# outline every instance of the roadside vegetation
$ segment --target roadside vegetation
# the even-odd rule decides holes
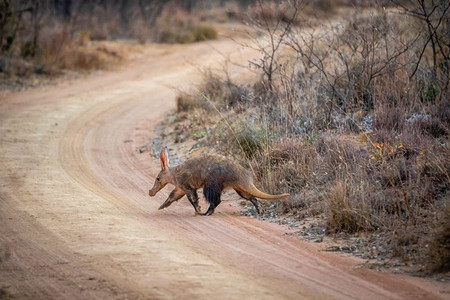
[[[191,43],[218,38],[218,29],[214,24],[227,22],[238,16],[242,6],[236,2],[222,1],[159,0],[155,1],[129,0],[111,1],[51,0],[30,0],[22,1],[0,0],[0,89],[19,89],[29,85],[38,85],[40,81],[72,71],[72,74],[110,68],[122,62],[132,54],[141,52],[143,43]]]
[[[250,62],[248,67],[255,75],[252,83],[233,80],[227,75],[205,71],[204,82],[193,90],[181,92],[177,100],[178,110],[175,120],[175,130],[166,137],[177,143],[191,142],[193,150],[205,146],[233,157],[252,170],[264,190],[271,193],[290,192],[292,197],[266,207],[264,217],[273,216],[288,223],[292,220],[305,224],[297,232],[301,235],[320,234],[348,241],[347,250],[380,265],[411,266],[414,272],[448,272],[450,268],[450,208],[450,147],[449,143],[450,125],[449,63],[450,53],[450,2],[411,0],[377,2],[367,1],[357,6],[349,2],[303,1],[257,1],[248,8],[248,21],[259,34],[248,38],[252,41],[242,46],[257,48],[261,54],[261,58]]]

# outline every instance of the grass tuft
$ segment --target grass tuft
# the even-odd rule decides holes
[[[447,199],[447,204],[441,213],[437,224],[432,233],[429,241],[428,254],[428,266],[430,271],[435,272],[446,272],[450,271],[450,207]]]

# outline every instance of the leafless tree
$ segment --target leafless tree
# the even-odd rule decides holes
[[[441,91],[445,90],[449,88],[450,62],[450,2],[446,0],[408,0],[406,1],[392,0],[390,1],[399,8],[401,12],[406,14],[418,20],[422,25],[424,30],[420,32],[424,37],[422,46],[420,48],[419,55],[412,72],[410,75],[411,79],[415,75],[424,58],[424,54],[428,48],[431,48],[432,56],[432,64],[431,75],[434,82],[439,82],[439,70],[442,70]]]
[[[279,69],[282,64],[278,61],[281,48],[285,43],[289,33],[294,23],[298,17],[301,8],[304,4],[304,1],[300,0],[288,1],[284,4],[289,6],[290,15],[285,17],[278,16],[274,19],[269,16],[267,9],[264,5],[264,1],[260,0],[257,0],[255,4],[259,10],[259,16],[253,19],[253,21],[262,31],[264,35],[263,40],[255,39],[256,47],[262,53],[263,57],[258,60],[250,62],[255,67],[262,70],[267,82],[267,87],[270,92],[273,92],[274,86],[274,74],[279,71]]]

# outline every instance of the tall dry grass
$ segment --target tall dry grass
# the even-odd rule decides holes
[[[420,264],[425,261],[430,262],[423,270],[448,270],[446,251],[448,247],[447,216],[439,211],[448,211],[450,188],[450,121],[449,90],[428,75],[431,65],[422,60],[417,75],[411,76],[416,65],[421,44],[408,28],[414,28],[416,20],[374,8],[370,11],[361,11],[328,31],[319,33],[321,42],[312,34],[294,27],[284,36],[274,36],[265,40],[281,41],[282,45],[271,58],[276,66],[269,78],[264,60],[251,66],[260,71],[261,76],[256,84],[243,86],[216,76],[207,76],[204,83],[191,96],[190,105],[183,107],[187,116],[218,115],[212,123],[202,125],[207,133],[199,145],[209,145],[221,152],[235,157],[251,169],[264,189],[272,193],[289,192],[291,197],[265,209],[270,215],[288,214],[298,219],[314,216],[325,216],[323,227],[330,234],[367,232],[380,237],[384,258],[400,258],[403,262]],[[270,43],[262,46],[262,53],[273,53]],[[268,35],[284,34],[283,28]]]

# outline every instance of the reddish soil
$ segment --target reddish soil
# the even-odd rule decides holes
[[[233,55],[236,60],[245,61],[256,54],[250,50],[241,49],[233,42],[223,40],[186,46],[156,47],[146,50],[145,55],[113,71],[101,72],[70,82],[14,93],[2,92],[0,105],[0,298],[63,299],[242,299],[450,299],[450,287],[446,284],[424,279],[386,273],[360,268],[361,260],[321,251],[321,244],[306,243],[284,234],[287,229],[281,226],[242,216],[227,197],[212,217],[195,216],[186,198],[164,210],[157,209],[171,191],[167,188],[152,199],[147,194],[159,169],[159,162],[144,153],[139,154],[134,149],[148,142],[156,125],[174,109],[176,92],[171,87],[184,87],[200,78],[196,66],[218,66],[222,58],[214,48]]]

